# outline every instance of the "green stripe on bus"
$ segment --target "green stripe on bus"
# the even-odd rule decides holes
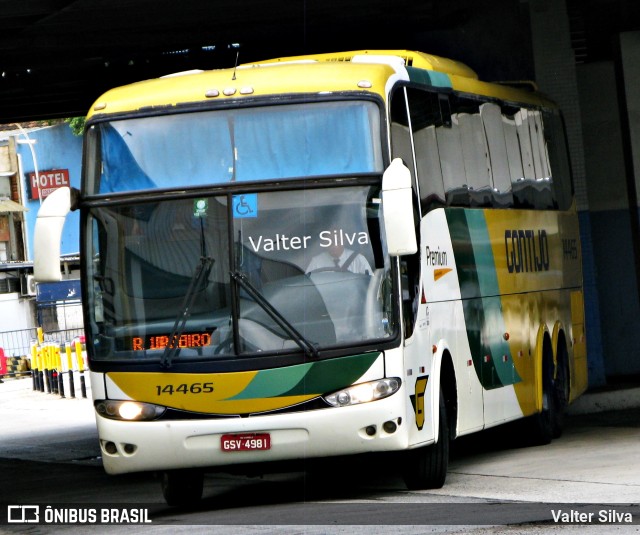
[[[479,286],[475,264],[475,257],[469,232],[468,223],[463,209],[456,208],[445,210],[447,220],[450,232],[459,280],[461,295],[462,300],[478,297],[480,297]]]
[[[480,296],[492,296],[499,295],[499,289],[494,258],[484,214],[483,210],[466,210],[464,211],[475,262],[479,293]]]
[[[411,82],[428,85],[435,87],[439,87],[452,88],[451,80],[447,74],[435,71],[412,67],[407,67],[407,71]]]
[[[468,340],[475,371],[479,380],[485,389],[491,389],[521,381],[514,367],[508,343],[501,337],[500,332],[505,332],[498,282],[494,258],[483,210],[447,209],[445,212],[449,226],[458,275]],[[496,333],[487,339],[485,325],[489,323],[494,326],[499,322],[503,329],[491,330]]]
[[[363,375],[373,364],[381,354],[375,352],[347,357],[325,360],[293,366],[260,371],[244,390],[231,398],[229,400],[250,399],[317,394],[318,395],[334,391],[351,385]]]
[[[472,246],[474,253],[479,292],[482,297],[482,306],[484,321],[489,321],[494,327],[490,332],[489,339],[485,341],[485,347],[487,346],[500,383],[503,385],[512,384],[521,380],[514,368],[509,346],[502,336],[506,331],[500,297],[500,291],[493,252],[484,210],[465,210],[465,214]]]

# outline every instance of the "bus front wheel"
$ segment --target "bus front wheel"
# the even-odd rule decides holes
[[[439,417],[438,440],[435,444],[406,452],[403,478],[408,489],[414,490],[441,488],[445,482],[448,468],[449,454],[449,433],[446,408],[443,394],[441,390],[439,401]]]
[[[202,496],[204,483],[204,475],[202,471],[196,470],[174,470],[163,472],[162,477],[161,486],[163,495],[166,502],[169,506],[191,506],[197,504],[200,500]]]

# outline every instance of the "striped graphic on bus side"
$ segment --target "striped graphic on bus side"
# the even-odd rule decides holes
[[[445,73],[419,68],[411,67],[406,67],[411,82],[438,87],[451,88],[452,84],[449,76]]]
[[[504,321],[494,257],[484,211],[451,208],[445,210],[450,232],[459,281],[465,319],[467,336],[476,373],[484,389],[492,389],[522,381],[514,366],[510,347],[501,335],[507,331]]]

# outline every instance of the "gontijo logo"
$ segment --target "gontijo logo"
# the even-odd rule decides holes
[[[516,230],[506,230],[504,239],[507,265],[509,273],[528,273],[533,272],[548,271],[550,266],[550,260],[548,239],[546,230],[542,229],[538,230],[526,230],[518,229]]]

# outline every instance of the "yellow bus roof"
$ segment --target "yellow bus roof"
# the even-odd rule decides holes
[[[404,60],[406,66],[413,67],[466,77],[469,78],[478,79],[477,74],[470,68],[464,64],[456,61],[421,52],[395,49],[397,50],[363,50],[334,53],[329,53],[271,59],[259,62],[256,64],[267,64],[296,61],[313,60],[321,62],[351,62],[355,56],[393,56],[398,57]]]
[[[234,68],[206,71],[193,71],[127,85],[107,91],[94,104],[89,113],[89,117],[99,114],[117,114],[155,108],[167,108],[210,101],[288,94],[312,94],[340,92],[369,92],[386,99],[390,79],[416,80],[437,87],[444,87],[470,94],[476,94],[510,101],[539,105],[551,104],[537,93],[524,91],[503,85],[481,82],[474,71],[462,63],[419,52],[403,50],[362,50],[358,51],[271,59]],[[406,67],[399,74],[388,56],[402,58]],[[360,56],[363,62],[353,62],[355,56]]]

